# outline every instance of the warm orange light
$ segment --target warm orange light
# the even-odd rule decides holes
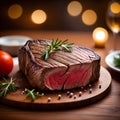
[[[18,4],[14,4],[10,6],[8,10],[8,16],[12,19],[16,19],[20,17],[22,15],[23,11],[22,6],[21,6]]]
[[[110,5],[110,9],[112,13],[116,14],[120,13],[120,4],[118,2],[114,2]]]
[[[89,9],[85,11],[84,11],[82,15],[82,20],[85,25],[91,25],[95,24],[95,23],[97,19],[97,15],[95,11]]]
[[[96,27],[98,28],[94,29],[93,34],[93,39],[95,43],[96,46],[100,47],[104,47],[108,39],[108,34],[107,30],[101,27]]]
[[[41,24],[45,22],[47,18],[47,14],[42,10],[36,10],[32,13],[31,18],[33,22],[33,23],[37,24]]]
[[[73,1],[69,3],[67,7],[67,9],[68,13],[72,16],[78,16],[82,11],[82,6],[80,2],[77,1]]]

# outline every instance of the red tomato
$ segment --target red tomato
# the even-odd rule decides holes
[[[6,52],[2,51],[0,51],[0,77],[6,76],[7,75],[12,71],[13,67],[13,60],[11,55]]]

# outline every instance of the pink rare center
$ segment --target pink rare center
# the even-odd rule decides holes
[[[68,89],[75,88],[87,85],[88,84],[90,79],[92,75],[92,67],[89,63],[89,66],[88,64],[84,65],[86,64],[78,66],[77,66],[70,69],[65,73],[66,72],[61,70],[56,72],[55,72],[47,76],[46,81],[45,79],[45,83],[46,87],[52,90],[57,90]]]

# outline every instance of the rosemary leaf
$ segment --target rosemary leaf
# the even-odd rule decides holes
[[[52,40],[50,43],[46,43],[46,44],[48,47],[42,55],[42,56],[46,61],[49,57],[49,54],[52,53],[52,52],[63,48],[67,51],[71,51],[71,50],[73,43],[68,44],[67,42],[69,41],[67,39],[63,41],[62,40],[58,40],[58,37],[56,40],[52,39]]]
[[[36,98],[35,93],[34,95],[34,90],[36,89],[31,90],[27,89],[26,93],[27,91],[27,97],[32,98],[30,99],[35,100]]]
[[[25,89],[26,94],[27,93],[26,97],[29,98],[31,98],[33,102],[37,97],[44,96],[41,94],[38,93],[40,92],[36,92],[35,89],[29,90],[30,89]]]
[[[11,77],[10,81],[7,80],[3,78],[5,82],[1,82],[0,85],[0,97],[2,97],[6,96],[7,93],[14,91],[16,91],[19,87],[14,84],[14,81]]]

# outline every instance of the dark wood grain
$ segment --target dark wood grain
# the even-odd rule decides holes
[[[113,36],[111,35],[110,34],[109,39],[105,47],[106,48],[95,48],[94,45],[92,38],[92,33],[78,32],[70,32],[48,31],[2,31],[1,33],[0,31],[0,36],[7,35],[26,35],[35,39],[36,38],[48,38],[46,39],[57,38],[64,39],[68,38],[70,42],[73,42],[78,45],[82,45],[90,48],[96,51],[101,57],[101,65],[109,70],[109,71],[112,76],[112,84],[110,93],[103,99],[93,104],[89,105],[85,107],[75,109],[58,111],[37,111],[23,110],[14,108],[1,104],[0,105],[0,120],[16,119],[17,120],[50,120],[48,119],[57,120],[89,120],[102,120],[100,119],[107,120],[119,120],[120,118],[120,73],[114,71],[107,67],[107,66],[104,61],[106,56],[111,48],[112,48],[113,42]],[[119,40],[119,45],[120,43],[120,38]]]

